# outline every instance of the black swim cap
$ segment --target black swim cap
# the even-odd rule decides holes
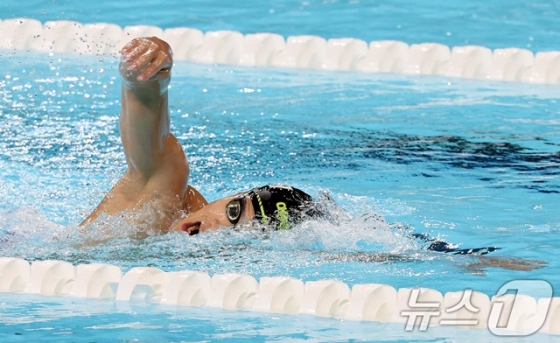
[[[285,230],[290,229],[291,224],[301,222],[305,217],[314,215],[314,207],[312,197],[306,193],[296,188],[287,186],[266,186],[255,188],[248,193],[253,205],[255,213],[255,218],[259,220],[262,224],[275,226],[276,230]]]

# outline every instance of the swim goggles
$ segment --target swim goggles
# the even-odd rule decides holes
[[[244,196],[242,196],[234,199],[229,202],[226,206],[226,215],[229,221],[234,225],[236,225],[239,221],[242,215],[244,207],[245,207],[245,200]]]

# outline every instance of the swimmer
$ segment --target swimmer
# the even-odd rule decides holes
[[[209,204],[199,191],[189,185],[189,164],[182,147],[170,131],[170,121],[168,103],[168,86],[170,82],[173,57],[170,46],[158,37],[134,39],[122,48],[119,69],[122,79],[122,96],[120,120],[120,133],[128,168],[122,177],[81,225],[85,225],[94,221],[103,213],[110,215],[128,211],[138,214],[134,219],[136,225],[155,228],[157,232],[182,231],[193,234],[228,226],[233,226],[256,219],[261,223],[280,230],[287,229],[293,224],[314,213],[311,196],[296,188],[285,186],[265,186],[215,201]],[[145,215],[147,208],[154,210],[158,215]]]
[[[307,218],[321,215],[311,196],[297,188],[286,186],[263,186],[209,203],[198,190],[188,184],[189,176],[189,164],[182,147],[170,131],[170,121],[168,103],[168,86],[170,82],[173,57],[170,46],[158,37],[134,39],[122,48],[119,69],[122,78],[120,126],[121,139],[128,168],[122,177],[105,196],[96,208],[80,225],[86,225],[95,221],[101,214],[114,215],[128,211],[134,213],[134,225],[148,227],[160,233],[171,231],[183,231],[191,235],[224,227],[231,227],[247,222],[257,222],[277,230],[285,230]],[[448,243],[420,234],[409,236],[427,244],[426,250],[463,255],[484,255],[499,248],[455,249]],[[532,268],[539,268],[540,264],[534,264]]]

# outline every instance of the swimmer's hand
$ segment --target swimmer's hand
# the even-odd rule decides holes
[[[168,79],[170,75],[170,71],[173,64],[173,53],[168,43],[156,37],[135,38],[124,46],[121,51],[121,62],[119,68],[121,74],[124,79],[129,82],[141,82],[153,80],[160,80]]]

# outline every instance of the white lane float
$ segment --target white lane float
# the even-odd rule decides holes
[[[405,328],[409,330],[413,329],[417,320],[420,321],[419,330],[423,331],[432,326],[438,326],[443,302],[443,295],[437,290],[426,288],[400,288],[397,293],[397,307],[400,311],[395,314],[393,321],[406,323]]]
[[[44,261],[35,261],[31,264],[29,280],[23,291],[24,293],[45,295],[50,296],[50,295],[69,294],[76,275],[75,267],[71,264],[65,261],[49,260]]]
[[[493,51],[492,70],[488,73],[490,79],[497,80],[511,81],[518,82],[523,81],[523,76],[535,63],[535,55],[530,51],[525,49],[509,48],[507,49],[497,49]]]
[[[165,273],[159,269],[151,267],[135,267],[124,275],[118,285],[116,296],[116,301],[129,301],[133,300],[138,301],[153,301],[158,302],[160,297],[163,293],[163,286],[165,285],[166,277]]]
[[[221,308],[229,310],[246,309],[250,309],[252,308],[257,296],[259,285],[257,281],[252,276],[241,274],[215,274],[211,280],[211,294],[207,306]]]
[[[331,280],[322,280],[318,281],[309,281],[305,283],[305,290],[303,303],[300,309],[300,313],[314,315],[322,317],[343,317],[348,305],[351,295],[350,288],[346,284],[339,281]]]
[[[286,43],[283,37],[277,34],[265,33],[260,33],[256,34],[249,34],[245,35],[244,40],[243,47],[239,61],[239,64],[245,66],[269,66],[275,54],[282,52],[286,48]]]
[[[443,304],[444,309],[441,315],[441,320],[449,323],[452,321],[466,326],[483,328],[487,326],[487,319],[489,315],[491,306],[490,298],[485,294],[469,290],[463,290],[465,291],[449,292],[444,295]]]
[[[75,53],[89,55],[108,55],[116,52],[123,47],[119,45],[121,42],[121,38],[123,35],[123,29],[118,25],[107,23],[94,23],[84,25],[84,35],[80,45],[78,45]]]
[[[103,299],[108,298],[112,299],[116,297],[117,290],[122,277],[122,272],[119,267],[106,264],[81,264],[76,267],[76,277],[72,288],[69,295],[75,297]]]
[[[271,66],[286,68],[319,69],[321,68],[325,60],[327,48],[327,43],[325,39],[321,37],[307,35],[305,36],[294,36],[288,37],[285,49],[274,56],[271,62]]]
[[[408,63],[403,72],[406,74],[423,74],[425,75],[440,74],[440,70],[447,64],[451,56],[451,52],[450,48],[442,44],[430,43],[424,43],[420,44],[414,44],[410,46]]]
[[[174,58],[178,60],[191,60],[191,57],[195,51],[203,45],[204,41],[204,35],[202,31],[196,29],[186,28],[172,28],[164,30],[163,39],[166,41],[173,47]]]
[[[201,63],[214,64],[212,63],[225,64],[239,64],[243,48],[244,38],[241,33],[233,31],[209,31],[204,34],[203,44],[194,51],[190,57],[190,61]]]
[[[30,46],[34,43],[33,42],[43,35],[43,27],[40,21],[32,19],[19,18],[17,19],[12,19],[6,20],[0,23],[0,49],[16,50],[31,50]]]
[[[258,296],[252,310],[254,311],[292,314],[298,312],[303,302],[305,290],[303,281],[289,277],[264,277],[260,279]]]
[[[403,73],[408,63],[410,48],[406,43],[387,40],[389,41],[374,41],[370,42],[368,51],[365,57],[357,63],[356,70],[363,72],[399,73]]]
[[[211,295],[212,283],[210,276],[204,272],[194,271],[182,271],[178,272],[168,272],[160,303],[170,305],[198,307],[206,305]]]
[[[158,27],[142,25],[122,27],[108,23],[83,24],[78,22],[61,20],[42,23],[34,19],[18,18],[0,21],[0,49],[12,52],[33,50],[52,54],[117,55],[122,46],[134,38],[144,36],[158,36],[168,41],[173,49],[175,60],[211,64],[224,64],[249,66],[330,70],[335,71],[356,71],[366,73],[395,73],[433,75],[452,77],[547,84],[560,84],[560,51],[535,52],[515,47],[493,50],[480,46],[464,46],[452,47],[430,42],[409,45],[399,41],[377,41],[367,42],[352,37],[331,39],[315,36],[293,36],[285,38],[275,33],[253,33],[245,35],[235,31],[211,31],[204,33],[197,29],[185,27],[162,29]]]
[[[376,284],[360,284],[352,286],[352,295],[344,318],[348,320],[362,320],[384,322],[390,322],[398,315],[397,310],[397,290],[388,285]]]
[[[444,75],[452,77],[486,79],[491,71],[493,66],[492,63],[492,51],[488,48],[476,46],[462,46],[458,47],[454,47],[451,51],[451,55],[447,63],[439,69],[438,73]]]
[[[560,52],[554,51],[549,52],[538,52],[535,56],[534,64],[527,69],[521,78],[524,82],[535,83],[556,84],[560,84]]]
[[[15,293],[22,292],[27,284],[30,276],[30,264],[26,260],[19,258],[2,257],[0,260],[0,292],[8,292]]]
[[[358,65],[366,56],[368,52],[368,44],[362,40],[350,38],[344,38],[342,39],[329,39],[327,43],[326,54],[322,69],[333,70],[356,70]]]
[[[415,331],[423,331],[422,327],[453,326],[469,329],[483,328],[499,335],[522,336],[538,332],[559,335],[560,298],[552,296],[552,287],[542,280],[536,294],[544,298],[538,298],[521,294],[506,294],[490,298],[485,294],[470,290],[447,293],[443,295],[437,290],[417,287],[396,289],[389,285],[377,284],[356,284],[350,289],[348,285],[336,280],[303,281],[289,277],[262,277],[259,282],[252,276],[243,274],[216,274],[211,277],[206,273],[198,271],[179,271],[167,272],[151,267],[134,267],[123,275],[120,267],[107,264],[81,264],[76,267],[67,262],[53,260],[28,262],[20,258],[1,257],[0,262],[0,292],[97,299],[114,300],[119,308],[130,309],[131,302],[144,302],[168,306],[213,307],[228,310],[239,310],[296,315],[306,314],[322,317],[334,317],[340,320],[386,322],[400,323]]]

